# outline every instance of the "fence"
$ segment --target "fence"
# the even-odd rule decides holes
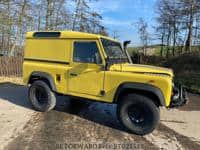
[[[9,57],[4,56],[0,57],[0,76],[13,76],[18,77],[22,76],[22,70],[23,58],[21,57]]]

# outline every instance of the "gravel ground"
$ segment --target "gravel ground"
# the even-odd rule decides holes
[[[152,133],[143,137],[132,134],[129,133],[120,126],[115,114],[116,109],[116,105],[105,104],[94,102],[81,102],[75,101],[71,102],[65,97],[58,97],[58,103],[56,107],[53,111],[46,113],[35,112],[31,107],[27,97],[27,88],[26,86],[9,83],[0,83],[0,90],[0,149],[13,150],[17,149],[21,150],[28,149],[36,149],[40,150],[51,149],[67,149],[70,143],[77,144],[83,143],[85,144],[108,144],[112,146],[116,144],[120,145],[126,143],[134,145],[136,149],[195,149],[199,149],[200,141],[200,95],[189,94],[190,100],[189,104],[179,109],[174,109],[168,110],[164,108],[161,108],[161,122],[157,129]],[[105,147],[101,149],[106,149]]]

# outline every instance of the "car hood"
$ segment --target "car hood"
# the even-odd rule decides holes
[[[110,69],[112,71],[130,72],[135,73],[144,73],[155,74],[168,75],[172,77],[174,76],[172,69],[162,67],[158,67],[147,65],[131,64],[115,64],[111,66]]]

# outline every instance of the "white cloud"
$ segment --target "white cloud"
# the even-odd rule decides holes
[[[115,11],[119,10],[121,2],[120,0],[116,1],[117,0],[98,0],[100,1],[95,2],[97,1],[90,2],[90,7],[94,10],[100,13],[110,12],[111,11]]]
[[[116,1],[110,0],[101,0],[97,1],[93,1],[89,2],[89,7],[93,10],[101,14],[103,13],[110,12],[118,11],[120,9],[121,1],[121,0]],[[70,1],[66,3],[66,7],[69,6],[69,9],[72,11],[74,11],[75,7],[75,3],[72,1]]]
[[[102,22],[104,25],[115,26],[123,26],[121,27],[127,26],[131,26],[131,22],[129,21],[125,21],[119,20],[112,18],[108,17],[104,17],[102,21]]]

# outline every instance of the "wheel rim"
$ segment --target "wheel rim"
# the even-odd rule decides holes
[[[36,86],[35,93],[35,97],[37,100],[39,104],[44,105],[47,103],[48,95],[46,91],[42,86],[38,86],[37,88]]]
[[[144,106],[137,104],[134,105],[132,105],[128,107],[127,112],[129,120],[135,125],[138,126],[145,126],[151,119],[150,115],[152,114],[150,112],[147,107],[146,109]]]

